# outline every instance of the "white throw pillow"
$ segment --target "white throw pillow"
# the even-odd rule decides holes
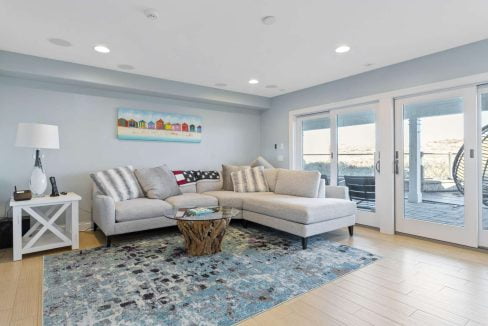
[[[143,197],[145,196],[134,174],[134,170],[132,166],[128,166],[126,167],[120,167],[97,172],[90,174],[90,176],[100,192],[107,196],[112,197],[116,202]]]
[[[232,172],[231,175],[232,182],[233,184],[234,192],[265,192],[270,191],[263,172],[264,170],[263,166],[259,166],[252,168],[248,167],[238,171]]]

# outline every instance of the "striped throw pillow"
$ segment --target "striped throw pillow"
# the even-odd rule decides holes
[[[231,173],[231,177],[233,184],[234,192],[265,192],[270,191],[263,172],[264,170],[263,166],[259,166],[253,168],[247,167],[241,170]]]
[[[134,170],[132,166],[128,166],[126,167],[120,167],[97,172],[90,174],[90,176],[97,187],[104,195],[112,197],[116,202],[143,197],[145,196],[134,174]]]

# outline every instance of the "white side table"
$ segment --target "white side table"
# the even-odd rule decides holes
[[[21,260],[23,254],[63,247],[70,246],[74,249],[79,249],[79,212],[78,208],[81,197],[75,193],[69,193],[66,195],[61,195],[57,197],[51,197],[47,196],[34,198],[26,201],[15,201],[11,198],[10,205],[13,209],[13,261]],[[22,211],[28,213],[36,222],[23,237],[22,235]],[[65,221],[63,229],[57,222],[64,212]]]

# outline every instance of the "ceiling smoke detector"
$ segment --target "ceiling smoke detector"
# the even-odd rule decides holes
[[[150,20],[157,20],[159,17],[159,13],[154,9],[148,9],[144,10],[144,15]]]
[[[275,23],[276,22],[276,18],[273,16],[266,16],[262,18],[262,20],[263,24],[267,25],[271,25]]]

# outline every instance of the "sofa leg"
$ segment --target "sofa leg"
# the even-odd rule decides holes
[[[112,237],[110,236],[106,236],[106,246],[107,248],[111,247],[111,243]]]
[[[308,238],[307,237],[303,237],[302,240],[302,248],[303,250],[307,249],[308,242]]]
[[[95,231],[99,228],[98,227],[96,223],[93,223],[93,231]]]
[[[242,226],[245,228],[249,227],[248,226],[248,221],[244,219],[240,220],[242,221]]]
[[[354,226],[349,226],[348,229],[350,237],[351,236],[353,236],[354,232]]]

